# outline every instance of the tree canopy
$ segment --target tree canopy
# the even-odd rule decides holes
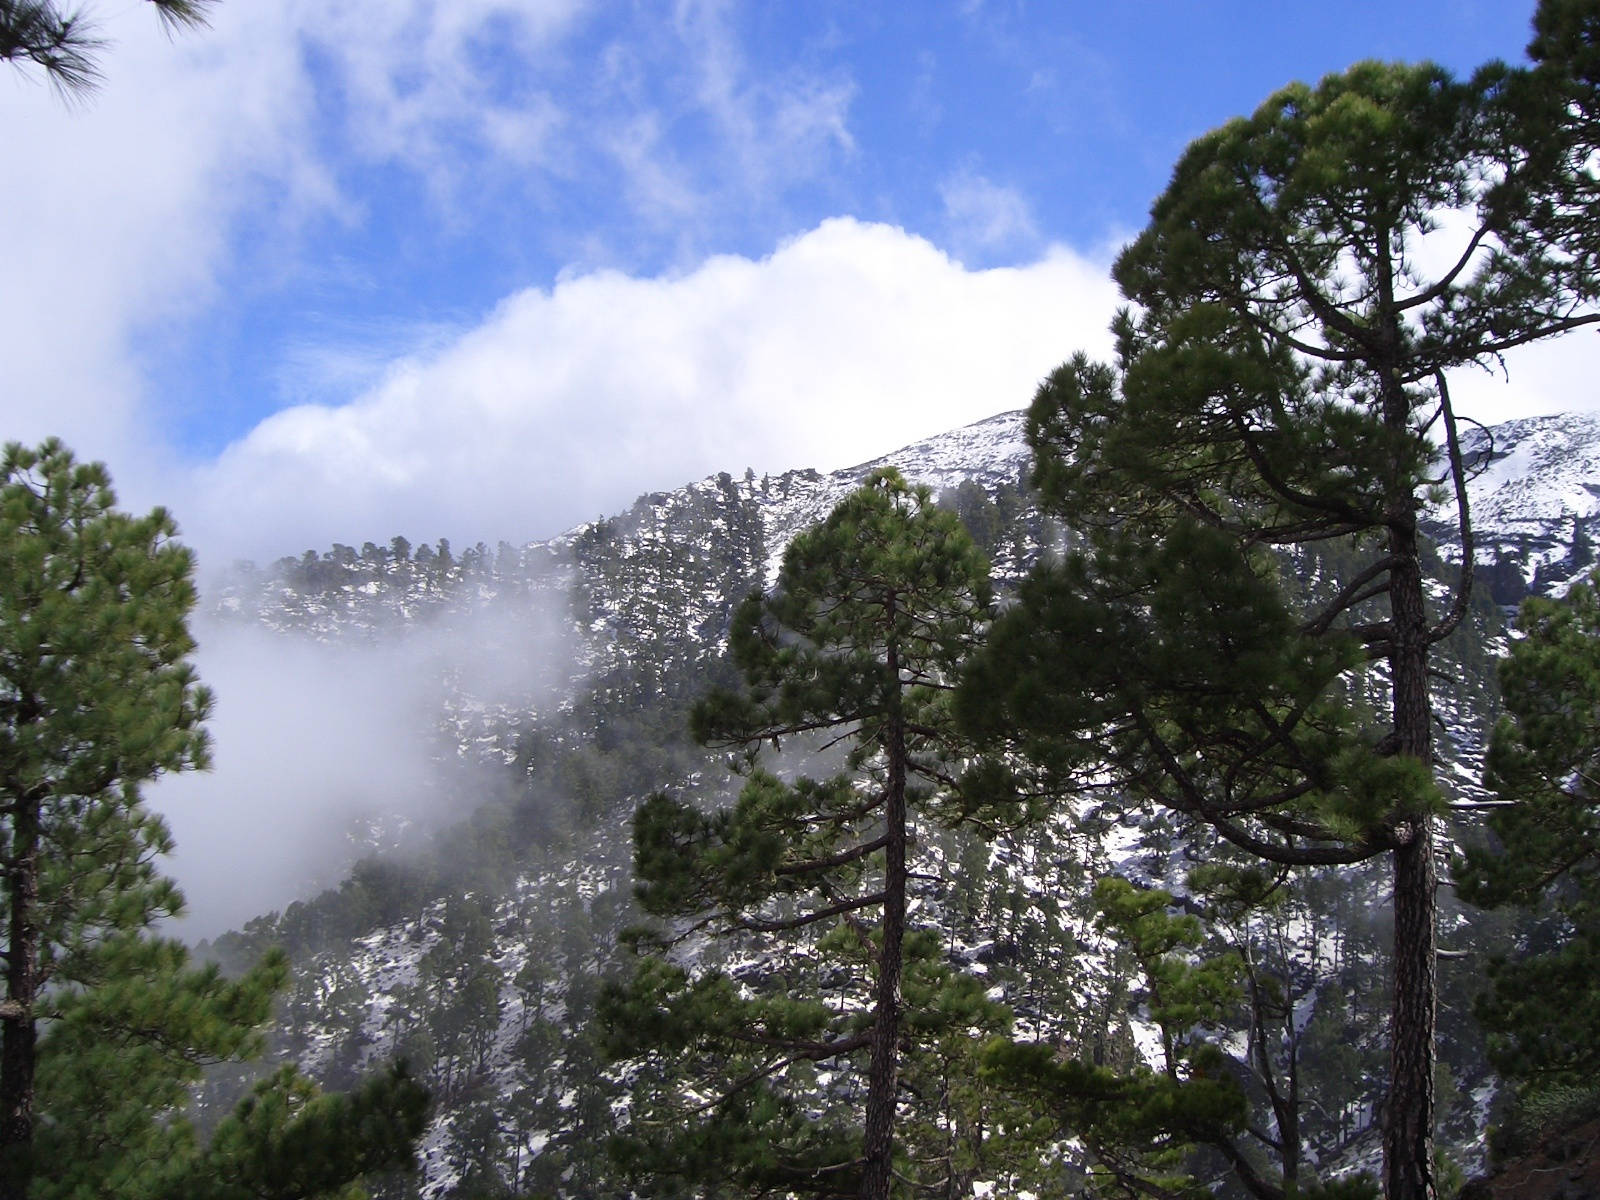
[[[734,806],[706,812],[680,799],[658,795],[640,808],[634,824],[638,895],[645,910],[674,920],[675,940],[706,932],[732,942],[785,937],[795,943],[774,980],[752,988],[728,970],[693,970],[660,953],[644,957],[631,984],[611,992],[608,1036],[612,1053],[678,1064],[655,1089],[638,1091],[630,1152],[638,1163],[735,1187],[888,1197],[902,1161],[899,1082],[908,1047],[937,1038],[941,1028],[993,1025],[999,1019],[975,982],[950,975],[930,935],[907,928],[907,894],[914,816],[949,790],[954,733],[944,704],[957,666],[990,615],[987,567],[955,517],[892,471],[883,471],[839,504],[824,522],[790,543],[774,593],[751,596],[735,615],[731,647],[746,688],[714,694],[697,708],[692,728],[703,742],[737,749],[747,780]],[[846,751],[844,771],[823,779],[785,778],[757,765],[758,747],[787,740],[790,753],[825,761],[834,746]]]
[[[1391,1199],[1434,1196],[1435,825],[1446,804],[1434,775],[1432,671],[1438,647],[1468,614],[1473,547],[1450,370],[1495,365],[1506,350],[1594,323],[1597,277],[1571,202],[1589,129],[1570,119],[1573,91],[1552,72],[1491,65],[1460,81],[1439,67],[1362,63],[1315,86],[1296,84],[1188,147],[1144,232],[1120,255],[1113,273],[1131,305],[1116,318],[1117,366],[1075,358],[1045,381],[1028,416],[1038,485],[1053,512],[1085,535],[1075,554],[1032,579],[968,674],[964,708],[970,728],[1024,753],[1026,790],[1112,789],[1206,823],[1245,852],[1301,867],[1388,856],[1394,876],[1395,942],[1385,1189]],[[1419,520],[1440,488],[1453,499],[1462,545],[1461,570],[1436,596],[1425,577]],[[1317,578],[1315,559],[1335,553],[1346,567],[1336,584]],[[1312,578],[1287,582],[1293,564]]]

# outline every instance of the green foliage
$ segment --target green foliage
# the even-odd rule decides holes
[[[1592,13],[1552,4],[1542,9],[1537,71],[1491,64],[1463,82],[1437,66],[1362,63],[1311,86],[1295,83],[1187,148],[1145,231],[1120,256],[1113,273],[1132,306],[1116,317],[1117,368],[1075,357],[1044,382],[1028,419],[1046,506],[1088,533],[1082,552],[1032,580],[967,675],[962,711],[969,727],[1012,754],[973,773],[974,785],[1032,795],[1088,786],[1121,792],[1204,822],[1239,849],[1283,864],[1332,865],[1389,854],[1395,871],[1395,1052],[1384,1147],[1391,1198],[1431,1196],[1435,893],[1432,836],[1444,797],[1433,775],[1432,659],[1472,609],[1466,479],[1445,372],[1495,362],[1504,350],[1598,321],[1592,216],[1581,200],[1591,192]],[[1467,563],[1441,607],[1427,593],[1418,520],[1438,499],[1441,478],[1455,495]],[[1330,546],[1349,552],[1354,569],[1332,596],[1292,596],[1261,548]],[[1444,230],[1465,231],[1436,270],[1421,249]],[[1364,694],[1383,698],[1384,717],[1360,703]]]
[[[1600,1069],[1600,806],[1595,784],[1600,763],[1600,602],[1593,579],[1573,586],[1563,600],[1527,599],[1519,615],[1520,640],[1514,642],[1500,672],[1505,714],[1495,730],[1487,761],[1486,781],[1508,806],[1493,810],[1487,823],[1499,847],[1472,850],[1458,866],[1461,895],[1479,905],[1527,905],[1544,914],[1545,925],[1524,957],[1490,964],[1488,992],[1479,999],[1478,1014],[1490,1031],[1490,1056],[1500,1070],[1534,1090],[1588,1084]]]
[[[0,783],[8,807],[29,807],[38,812],[41,859],[49,875],[41,885],[42,908],[70,914],[74,924],[49,927],[40,948],[45,971],[108,924],[143,923],[172,911],[177,897],[156,876],[150,859],[168,849],[171,841],[160,819],[138,807],[141,785],[162,773],[207,767],[209,745],[201,725],[212,702],[186,657],[194,648],[184,623],[194,603],[191,554],[171,541],[176,525],[161,508],[140,519],[118,512],[104,467],[79,463],[56,441],[34,450],[10,444],[0,464]],[[28,852],[14,822],[7,821],[4,851],[12,857]],[[66,864],[88,871],[77,880]]]
[[[50,82],[65,95],[79,95],[92,91],[100,79],[97,57],[104,43],[79,10],[64,11],[55,0],[0,0],[0,60],[31,64],[43,70]],[[168,28],[204,26],[213,0],[151,0],[163,24]]]
[[[260,1053],[261,1031],[288,970],[282,955],[270,956],[240,980],[226,980],[216,968],[190,969],[187,950],[176,941],[123,934],[101,943],[95,954],[94,979],[53,996],[55,1015],[40,1048],[38,1103],[42,1117],[34,1150],[37,1161],[53,1163],[48,1180],[37,1180],[29,1195],[68,1196],[100,1189],[128,1195],[139,1178],[174,1159],[195,1153],[195,1133],[187,1122],[173,1120],[207,1065]]]
[[[1231,1130],[1243,1117],[1242,1098],[1230,1081],[1199,1077],[1188,1081],[1149,1071],[1126,1076],[1079,1061],[1058,1059],[1047,1045],[992,1041],[983,1055],[985,1070],[1044,1109],[1067,1130],[1081,1138],[1091,1155],[1087,1183],[1093,1195],[1160,1194],[1194,1199],[1212,1193],[1183,1168],[1189,1152],[1188,1134],[1206,1135],[1215,1129]]]
[[[1543,121],[1537,140],[1529,139],[1536,154],[1534,162],[1545,174],[1540,186],[1529,189],[1534,218],[1531,223],[1558,252],[1548,256],[1554,264],[1574,274],[1593,275],[1600,252],[1600,219],[1596,218],[1598,185],[1587,159],[1600,131],[1600,16],[1587,0],[1541,0],[1534,15],[1534,37],[1527,50],[1535,65],[1523,110],[1530,122]]]
[[[1097,929],[1128,969],[1124,1008],[1142,1031],[1143,1054],[1111,1055],[1090,1029],[1066,1030],[1030,1041],[992,1042],[984,1058],[996,1088],[1032,1105],[1057,1138],[1076,1139],[1083,1145],[1086,1195],[1149,1195],[1166,1188],[1178,1194],[1210,1195],[1222,1171],[1236,1176],[1235,1193],[1275,1200],[1344,1187],[1316,1177],[1336,1155],[1377,1093],[1362,1081],[1383,1058],[1367,1031],[1386,1001],[1380,991],[1353,1014],[1345,988],[1367,991],[1367,950],[1349,958],[1326,948],[1334,917],[1318,910],[1314,888],[1279,871],[1266,871],[1218,847],[1201,850],[1182,897],[1115,876],[1103,876],[1094,887]],[[1353,1186],[1352,1195],[1376,1194],[1371,1180]]]
[[[899,1173],[923,1171],[905,1159],[908,1140],[924,1139],[949,1172],[978,1161],[980,1100],[956,1086],[975,1031],[997,1028],[1005,1019],[980,986],[953,973],[929,932],[905,928],[906,860],[914,811],[957,812],[942,803],[955,736],[944,700],[956,665],[988,617],[987,567],[956,518],[890,471],[880,473],[789,546],[775,593],[751,596],[736,612],[730,643],[745,689],[714,693],[694,709],[691,728],[698,739],[740,751],[733,763],[746,778],[735,804],[708,812],[667,794],[652,796],[635,815],[635,866],[640,907],[672,923],[635,943],[657,948],[639,959],[631,979],[610,984],[603,995],[603,1049],[634,1071],[632,1120],[615,1153],[634,1176],[695,1182],[712,1190],[821,1190],[827,1195],[890,1188],[889,1153]],[[762,744],[819,754],[818,737],[844,747],[846,771],[821,779],[787,779],[758,765]],[[760,979],[705,964],[718,954],[777,958]],[[672,946],[701,932],[715,936],[692,972],[673,958]],[[897,1083],[925,1082],[929,1099],[902,1114]],[[884,1141],[874,1151],[875,1112]]]
[[[1328,839],[1347,829],[1358,848],[1322,852],[1324,862],[1365,858],[1361,836],[1403,803],[1412,810],[1437,811],[1438,795],[1426,773],[1375,756],[1362,711],[1347,704],[1336,686],[1360,658],[1350,638],[1312,638],[1304,631],[1282,592],[1270,557],[1240,554],[1227,532],[1181,520],[1153,547],[1124,529],[1107,534],[1095,551],[1040,570],[1022,585],[1019,604],[998,619],[983,652],[967,668],[957,711],[977,735],[1021,749],[1023,758],[997,777],[993,760],[973,773],[973,792],[1060,793],[1103,788],[1136,795],[1217,825],[1251,846],[1274,834],[1255,814],[1299,822],[1302,836],[1322,826]]]
[[[1162,1188],[1183,1196],[1210,1194],[1185,1168],[1196,1142],[1231,1147],[1248,1125],[1249,1104],[1231,1063],[1204,1035],[1221,1026],[1242,999],[1243,963],[1234,952],[1202,957],[1196,953],[1207,936],[1197,916],[1175,912],[1173,897],[1160,889],[1139,889],[1121,877],[1107,876],[1096,885],[1097,924],[1134,958],[1141,983],[1141,1016],[1159,1031],[1164,1062],[1157,1070],[1140,1063],[1125,1072],[1078,1058],[1061,1058],[1055,1046],[993,1040],[984,1052],[985,1069],[1009,1088],[1037,1101],[1065,1135],[1081,1138],[1090,1155],[1090,1179],[1114,1194],[1124,1188],[1140,1193]]]
[[[1491,1133],[1491,1149],[1496,1159],[1504,1160],[1530,1153],[1551,1135],[1573,1129],[1600,1118],[1600,1085],[1588,1082],[1580,1084],[1554,1083],[1526,1091],[1518,1095],[1505,1121]]]
[[[1165,1030],[1175,1031],[1167,1038],[1168,1069],[1177,1069],[1176,1055],[1182,1052],[1182,1040],[1191,1028],[1218,1025],[1228,1008],[1243,999],[1238,980],[1243,968],[1236,955],[1223,954],[1195,962],[1189,955],[1202,943],[1203,928],[1197,915],[1172,913],[1173,897],[1161,889],[1140,890],[1121,877],[1109,876],[1095,886],[1095,901],[1100,912],[1099,924],[1133,955],[1148,981],[1148,1017]]]
[[[262,1081],[204,1140],[181,1111],[207,1065],[259,1052],[262,1027],[286,972],[282,958],[270,959],[241,981],[224,981],[213,968],[186,969],[183,949],[173,943],[146,943],[128,947],[115,957],[116,983],[74,998],[42,1047],[40,1081],[41,1126],[35,1154],[51,1168],[37,1176],[28,1196],[42,1200],[111,1195],[135,1200],[179,1195],[227,1200],[364,1196],[358,1181],[373,1174],[408,1168],[426,1117],[427,1093],[398,1067],[375,1075],[350,1093],[326,1094],[292,1067],[283,1067]]]
[[[209,748],[201,724],[211,703],[186,656],[194,649],[185,622],[194,601],[191,555],[170,541],[176,527],[160,508],[140,519],[117,511],[105,468],[77,462],[58,441],[32,449],[9,445],[0,463],[0,866],[4,871],[5,1002],[0,1008],[0,1157],[7,1186],[20,1190],[29,1171],[38,1024],[54,1015],[57,998],[95,982],[109,951],[179,909],[182,899],[153,863],[171,844],[164,822],[140,805],[140,787],[162,773],[206,766]]]
[[[261,1083],[218,1126],[204,1150],[188,1157],[148,1163],[146,1179],[117,1183],[113,1194],[132,1198],[182,1195],[197,1200],[359,1200],[366,1195],[359,1183],[362,1178],[412,1166],[413,1148],[425,1125],[428,1093],[398,1066],[376,1074],[352,1092],[327,1095],[291,1067],[283,1067]]]
[[[1600,803],[1593,784],[1600,767],[1600,740],[1595,736],[1600,703],[1600,579],[1574,585],[1561,601],[1530,597],[1519,611],[1517,626],[1522,637],[1513,643],[1500,669],[1504,714],[1494,733],[1487,761],[1486,783],[1512,805],[1494,812],[1488,825],[1507,848],[1504,854],[1477,853],[1470,858],[1461,882],[1466,895],[1480,903],[1535,902],[1559,881],[1567,881],[1568,893],[1554,897],[1567,913],[1594,901],[1600,882]]]
[[[39,1125],[33,1148],[34,1160],[51,1166],[37,1173],[27,1194],[37,1200],[113,1195],[134,1200],[179,1195],[234,1200],[249,1197],[360,1197],[359,1181],[372,1174],[408,1168],[426,1116],[427,1092],[398,1067],[372,1076],[349,1093],[326,1094],[292,1067],[282,1067],[263,1080],[205,1139],[185,1109],[208,1067],[259,1055],[265,1026],[289,972],[284,955],[273,952],[239,979],[227,979],[216,966],[191,967],[187,949],[175,941],[123,934],[96,947],[94,978],[54,995],[56,1015],[40,1045],[38,1088]]]

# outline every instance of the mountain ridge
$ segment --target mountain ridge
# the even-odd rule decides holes
[[[420,883],[362,866],[344,884],[219,942],[219,953],[243,960],[273,937],[295,944],[300,974],[278,1046],[333,1079],[390,1051],[417,1055],[443,1101],[427,1141],[420,1195],[442,1198],[478,1171],[510,1169],[517,1183],[565,1195],[600,1195],[596,1140],[626,1107],[625,1086],[575,1040],[598,978],[617,961],[616,935],[630,915],[629,815],[644,792],[666,786],[717,796],[715,759],[685,746],[681,714],[708,682],[727,681],[726,642],[733,606],[752,589],[772,586],[785,545],[878,467],[895,466],[955,509],[991,556],[1002,590],[1065,537],[1031,501],[1022,413],[1013,410],[829,474],[803,469],[760,478],[722,473],[641,497],[625,511],[517,548],[368,547],[284,560],[241,577],[214,599],[213,611],[293,636],[384,641],[432,630],[443,647],[454,634],[489,640],[487,656],[516,658],[519,622],[540,621],[539,652],[559,661],[539,687],[477,695],[471,671],[448,661],[437,667],[438,753],[501,772],[517,797],[466,816],[441,858],[457,860]],[[988,979],[1038,1037],[1060,1036],[1101,991],[1114,992],[1113,968],[1080,905],[1085,881],[1112,867],[1160,882],[1170,869],[1144,843],[1175,836],[1110,813],[1095,848],[1052,825],[989,847],[923,837],[947,878],[919,902],[938,915],[950,894],[972,892],[970,912],[1008,923],[1009,936],[985,935],[978,917],[945,917],[952,955]],[[1531,418],[1468,437],[1465,449],[1485,468],[1470,484],[1471,508],[1486,515],[1477,544],[1501,593],[1558,588],[1581,569],[1582,538],[1600,507],[1568,508],[1569,492],[1600,448],[1600,420],[1582,417]],[[1453,652],[1460,677],[1439,699],[1451,784],[1470,794],[1491,712],[1495,613],[1481,609]],[[1460,1013],[1445,1024],[1459,1091],[1450,1137],[1470,1166],[1494,1094]],[[1374,1093],[1351,1080],[1328,1159],[1353,1167],[1371,1163]],[[1381,882],[1350,875],[1344,940],[1358,948]],[[1366,952],[1353,948],[1343,969],[1359,989]],[[1450,526],[1434,520],[1442,558],[1451,560]],[[1448,913],[1444,933],[1465,938],[1464,917]],[[462,997],[488,994],[494,1003],[473,1013]],[[1131,1045],[1149,1040],[1136,1021],[1125,1030]],[[1445,965],[1470,980],[1473,963]]]

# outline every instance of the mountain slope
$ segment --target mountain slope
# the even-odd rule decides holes
[[[1006,413],[841,472],[710,478],[639,499],[628,511],[529,546],[486,548],[341,546],[236,576],[214,595],[219,614],[298,638],[428,646],[418,678],[436,715],[435,755],[476,767],[473,816],[441,834],[431,852],[400,862],[363,861],[342,886],[218,941],[221,957],[246,959],[269,940],[288,941],[301,970],[278,1046],[336,1082],[374,1058],[404,1052],[425,1070],[443,1103],[429,1139],[422,1195],[444,1196],[469,1179],[573,1195],[611,1195],[597,1148],[626,1102],[624,1086],[578,1034],[631,911],[629,817],[643,793],[675,785],[712,798],[726,786],[722,770],[682,736],[682,717],[694,695],[729,676],[724,653],[732,608],[747,591],[773,583],[784,547],[880,465],[893,465],[953,506],[991,557],[1002,590],[1063,539],[1029,498],[1022,413]],[[1084,897],[1095,876],[1110,869],[1165,880],[1183,866],[1183,839],[1135,814],[1096,814],[1094,838],[1062,821],[990,845],[923,830],[924,848],[939,877],[919,899],[960,962],[989,978],[1034,1035],[1069,1041],[1092,1035],[1132,1047],[1150,1034],[1115,1008],[1125,969],[1092,926]],[[1563,416],[1515,422],[1472,436],[1466,450],[1485,468],[1471,484],[1480,558],[1496,601],[1558,586],[1582,568],[1600,497],[1586,482],[1600,453],[1600,420]],[[1450,647],[1456,680],[1440,695],[1447,765],[1464,791],[1472,789],[1493,700],[1492,661],[1499,615],[1484,604]],[[1381,1012],[1382,990],[1363,985],[1378,945],[1380,885],[1354,872],[1317,913],[1339,931],[1327,944],[1316,934],[1294,961],[1320,964],[1347,994],[1344,1012]],[[1458,1096],[1449,1116],[1457,1145],[1474,1143],[1492,1093],[1463,1003],[1448,1004],[1443,1029]],[[1325,1151],[1350,1165],[1364,1162],[1376,1088],[1361,1077],[1326,1082],[1339,1096]],[[1334,1007],[1313,982],[1302,997],[1308,1021],[1368,1053],[1357,1024],[1333,1029]],[[1462,943],[1477,936],[1467,917],[1448,912],[1444,936]],[[1445,563],[1460,557],[1453,529],[1433,528]],[[1325,563],[1299,563],[1308,586],[1327,586]],[[1475,962],[1446,965],[1465,997]]]

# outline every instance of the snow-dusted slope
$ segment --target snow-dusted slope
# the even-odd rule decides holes
[[[1470,514],[1476,542],[1476,559],[1485,569],[1485,583],[1501,603],[1514,604],[1526,591],[1557,592],[1592,566],[1592,545],[1600,515],[1600,415],[1564,414],[1521,419],[1467,432],[1463,438],[1463,457],[1475,474],[1468,487]],[[1448,558],[1459,558],[1459,534],[1443,519],[1429,528]]]
[[[1588,521],[1600,513],[1600,416],[1587,413],[1517,419],[1466,436],[1463,451],[1480,470],[1469,487],[1474,522],[1500,539],[1543,535],[1577,520]]]
[[[962,511],[990,519],[990,552],[1002,581],[1016,579],[1058,535],[1038,514],[1025,488],[1029,464],[1021,412],[1011,412],[904,447],[878,460],[829,474],[800,470],[764,478],[721,475],[641,498],[626,512],[529,546],[403,563],[341,552],[260,572],[224,593],[219,607],[248,619],[325,638],[385,638],[398,627],[429,626],[439,642],[492,630],[510,643],[506,623],[535,619],[555,627],[544,644],[561,650],[565,680],[519,699],[482,700],[466,670],[444,672],[445,737],[463,754],[523,768],[519,738],[530,724],[572,712],[629,712],[683,692],[719,662],[733,605],[752,588],[773,583],[785,547],[879,466],[893,466]],[[525,1039],[569,1020],[568,975],[599,969],[599,945],[628,903],[628,795],[616,795],[564,860],[526,867],[509,893],[479,897],[494,928],[502,992],[498,1024],[474,1068],[455,1081],[429,1138],[425,1196],[443,1196],[466,1168],[470,1122],[481,1108],[507,1124],[505,1151],[522,1164],[553,1159],[564,1135],[580,1144],[585,1135],[570,1118],[598,1096],[597,1121],[610,1117],[601,1074],[577,1085],[566,1047],[535,1061]],[[1600,509],[1600,418],[1552,417],[1513,422],[1469,436],[1466,451],[1479,472],[1471,484],[1471,503],[1486,580],[1503,596],[1558,585],[1581,569],[1585,538]],[[368,999],[355,1003],[347,1041],[360,1061],[402,1048],[404,1027],[384,988],[412,987],[446,922],[435,898],[401,924],[368,933],[346,953],[325,953],[309,966],[300,990],[320,998],[344,978]],[[1030,841],[983,850],[972,870],[994,897],[1017,896],[1011,920],[1043,922],[1039,880],[1070,863],[1043,830]],[[1440,743],[1461,786],[1475,778],[1490,667],[1483,646],[1453,649],[1466,682],[1440,701],[1448,735]],[[1036,979],[1065,981],[1096,955],[1082,911],[1055,916],[1062,957],[1031,965]],[[312,1065],[331,1060],[336,1035],[314,1014],[296,1032]],[[950,942],[980,972],[1017,974],[1016,964],[993,963],[993,944]],[[1121,866],[1140,830],[1132,823],[1110,829],[1105,849]],[[1008,993],[1022,1020],[1036,1024],[1055,1001]],[[527,964],[554,958],[557,943],[566,946],[550,981],[527,982]],[[1430,527],[1446,557],[1458,552],[1451,526]],[[560,1175],[553,1186],[563,1194],[584,1194],[575,1177]],[[569,936],[577,920],[591,923],[596,943]],[[446,996],[460,980],[442,972],[434,984]],[[472,617],[487,608],[495,617],[487,626]]]

